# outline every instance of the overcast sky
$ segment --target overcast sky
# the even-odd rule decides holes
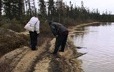
[[[81,6],[81,1],[85,2],[84,3],[84,5],[85,7],[91,9],[89,10],[97,9],[97,7],[101,14],[102,13],[103,13],[104,10],[106,13],[106,9],[109,13],[110,10],[111,14],[114,14],[114,0],[63,0],[65,2],[69,5],[69,2],[71,1],[73,5],[80,6]]]

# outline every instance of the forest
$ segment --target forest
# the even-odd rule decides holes
[[[93,9],[91,12],[88,8],[84,7],[84,4],[82,0],[81,3],[81,7],[75,6],[74,6],[70,0],[69,4],[71,5],[67,5],[61,0],[57,0],[56,2],[53,0],[47,0],[49,1],[42,0],[38,0],[37,2],[34,0],[0,0],[0,22],[3,19],[9,20],[13,20],[14,19],[22,23],[26,22],[26,20],[30,18],[33,14],[35,14],[39,16],[40,20],[44,22],[46,20],[51,20],[66,24],[73,24],[77,22],[81,22],[98,21],[107,21],[109,22],[114,21],[114,15],[111,15],[111,13],[107,11],[101,14],[100,13],[98,9]]]

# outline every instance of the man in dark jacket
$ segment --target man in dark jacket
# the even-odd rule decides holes
[[[57,54],[58,50],[61,52],[64,52],[64,48],[65,48],[66,42],[67,41],[67,37],[68,37],[68,31],[66,27],[63,26],[62,24],[56,22],[49,22],[49,25],[54,36],[56,37],[55,48],[53,54]],[[61,48],[60,47],[61,47]],[[60,49],[59,48],[60,48]]]

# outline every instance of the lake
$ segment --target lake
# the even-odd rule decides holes
[[[75,34],[74,38],[73,36],[74,43],[76,46],[83,47],[80,49],[78,49],[78,52],[86,53],[86,54],[78,58],[78,59],[82,60],[82,68],[84,72],[114,72],[114,23],[99,23],[101,24],[96,24],[92,25],[79,28],[76,30],[83,30],[83,32],[80,32],[79,34],[79,32]]]

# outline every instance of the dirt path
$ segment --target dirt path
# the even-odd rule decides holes
[[[26,72],[30,71],[31,68],[33,64],[37,58],[39,56],[45,51],[45,47],[46,43],[45,43],[40,47],[38,47],[38,50],[34,51],[33,52],[30,48],[26,47],[20,48],[13,51],[3,56],[0,60],[0,67],[2,71],[3,72]]]
[[[35,61],[37,61],[37,58],[41,56],[40,55],[46,51],[48,49],[45,49],[47,45],[48,41],[48,38],[47,41],[43,42],[45,43],[41,45],[43,46],[37,47],[37,50],[36,51],[32,51],[29,47],[25,46],[17,49],[6,54],[0,58],[0,72],[26,72],[31,71],[33,64],[34,66]],[[18,34],[22,34],[26,35],[29,33],[27,32],[23,32],[21,33],[16,33]]]

